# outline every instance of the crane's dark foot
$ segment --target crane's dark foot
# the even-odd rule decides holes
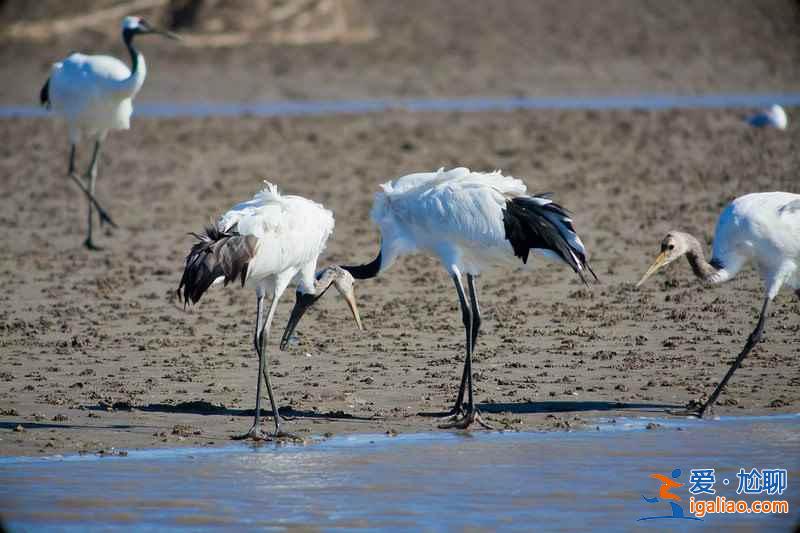
[[[257,425],[253,425],[250,429],[246,434],[233,436],[230,438],[233,440],[245,440],[264,441],[271,440],[270,435],[263,432]]]
[[[476,423],[485,429],[492,430],[497,429],[482,419],[480,412],[474,406],[472,409],[468,409],[462,416],[456,418],[451,422],[439,425],[438,427],[442,429],[460,429],[465,430]]]
[[[666,411],[672,416],[692,417],[702,419],[706,411],[706,404],[700,400],[692,399],[684,409]]]
[[[108,213],[104,209],[96,207],[98,213],[101,226],[106,223],[115,229],[119,229],[118,228],[117,224],[113,221]]]
[[[83,243],[86,248],[91,251],[101,251],[104,249],[94,244],[93,240],[89,238],[87,238]]]
[[[439,418],[443,423],[459,420],[465,416],[466,412],[464,405],[461,403],[457,403],[447,412]]]

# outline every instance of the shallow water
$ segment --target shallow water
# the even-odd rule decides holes
[[[596,428],[567,433],[438,433],[394,436],[368,435],[337,437],[305,445],[233,445],[223,448],[131,451],[127,457],[74,456],[49,458],[4,458],[0,460],[0,511],[11,531],[42,530],[82,531],[134,526],[139,530],[236,528],[409,529],[532,529],[572,530],[582,528],[625,530],[642,527],[675,530],[732,528],[790,530],[800,502],[800,415],[727,418],[713,421],[637,419],[598,420]],[[658,495],[658,482],[648,477],[652,472],[668,475],[677,467],[684,471],[678,481],[686,483],[691,468],[716,468],[718,494],[735,499],[738,468],[789,468],[787,490],[782,497],[790,502],[790,515],[707,515],[703,522],[670,519],[636,523],[639,517],[670,514],[667,504],[648,504],[641,499]],[[688,484],[673,491],[683,498],[684,511],[688,513]],[[657,429],[644,429],[648,423],[661,424]],[[731,485],[723,488],[721,478],[730,479]]]
[[[684,95],[652,94],[617,96],[518,97],[504,98],[395,99],[320,101],[223,102],[136,102],[134,115],[142,117],[161,118],[227,116],[259,116],[263,117],[375,113],[397,110],[413,112],[455,111],[464,112],[489,111],[508,111],[526,109],[600,110],[625,109],[659,110],[681,108],[752,108],[775,104],[790,106],[800,105],[800,93],[722,93],[718,94]],[[42,108],[31,106],[0,106],[0,118],[47,116],[48,112]]]

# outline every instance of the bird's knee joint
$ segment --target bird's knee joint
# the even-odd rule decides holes
[[[468,309],[464,309],[462,312],[462,319],[463,323],[466,328],[470,328],[472,323],[472,314]]]

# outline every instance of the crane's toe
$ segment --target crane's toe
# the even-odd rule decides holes
[[[497,429],[483,419],[478,409],[473,407],[472,409],[467,409],[463,415],[453,415],[453,421],[438,425],[438,427],[442,429],[459,429],[466,430],[476,423],[485,429],[489,430],[493,430]]]
[[[86,248],[91,251],[101,251],[104,249],[94,244],[93,240],[89,238],[87,238],[83,243]]]
[[[113,229],[118,229],[118,225],[113,221],[108,212],[101,208],[97,208],[99,218],[101,225],[108,223]]]
[[[684,409],[672,410],[667,411],[668,414],[675,416],[702,418],[705,412],[705,401],[692,398]]]
[[[466,411],[463,405],[457,405],[452,408],[441,416],[437,412],[436,417],[438,415],[443,424],[446,423],[459,420],[465,416]]]

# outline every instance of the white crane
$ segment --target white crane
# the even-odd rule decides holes
[[[192,234],[200,241],[193,245],[187,257],[178,292],[185,304],[197,302],[213,284],[236,282],[255,289],[257,298],[257,312],[254,345],[259,358],[257,394],[254,423],[249,432],[241,437],[259,440],[270,438],[260,430],[261,377],[263,376],[273,413],[276,437],[284,435],[281,431],[281,419],[274,398],[268,372],[266,346],[278,301],[290,283],[297,282],[298,299],[322,294],[332,285],[343,295],[360,330],[361,324],[353,291],[353,277],[343,269],[326,269],[323,275],[315,277],[317,260],[334,228],[333,214],[321,205],[298,196],[282,196],[275,185],[265,182],[267,186],[250,200],[236,205],[201,234]],[[263,301],[267,295],[272,299],[264,320]]]
[[[487,268],[498,266],[532,268],[529,255],[536,255],[568,264],[585,282],[587,272],[593,273],[588,264],[585,249],[566,210],[549,199],[549,195],[529,195],[522,180],[496,173],[473,172],[466,168],[455,168],[448,171],[410,174],[382,185],[382,192],[376,193],[371,215],[381,232],[381,248],[376,258],[370,263],[358,266],[330,267],[344,269],[356,279],[373,278],[388,268],[399,256],[417,251],[428,253],[438,258],[452,279],[458,294],[466,336],[464,369],[457,399],[450,416],[451,422],[442,426],[465,428],[476,422],[487,428],[474,403],[471,364],[481,320],[474,278]],[[282,338],[281,349],[285,348],[302,315],[322,294],[311,296],[299,295]],[[468,304],[461,276],[466,275],[469,294]],[[465,385],[469,388],[466,409],[463,404]]]
[[[40,91],[41,104],[63,116],[67,123],[70,148],[68,174],[84,192],[89,200],[87,237],[84,244],[91,250],[97,250],[92,237],[92,205],[97,210],[101,224],[106,222],[116,227],[109,215],[99,204],[94,195],[98,161],[102,144],[109,130],[116,129],[129,129],[133,108],[132,101],[143,85],[147,70],[144,56],[133,47],[133,40],[136,35],[159,34],[172,38],[178,38],[175,34],[154,28],[140,17],[128,16],[122,20],[122,38],[131,56],[131,70],[125,63],[111,56],[73,53],[60,62],[54,64],[49,77]],[[75,173],[76,146],[84,138],[93,139],[95,143],[91,161],[85,175],[86,184]]]
[[[710,262],[705,259],[702,246],[697,239],[688,233],[671,230],[662,241],[660,254],[636,286],[641,286],[652,274],[685,254],[695,276],[707,283],[716,284],[731,280],[751,259],[757,263],[766,293],[757,325],[748,338],[744,347],[712,394],[699,408],[693,406],[685,413],[696,415],[701,418],[715,402],[728,381],[750,351],[761,339],[770,304],[784,284],[794,289],[800,298],[800,195],[784,192],[770,192],[749,194],[735,199],[722,211],[717,223]]]
[[[786,113],[782,106],[774,104],[747,118],[747,122],[751,125],[758,128],[773,127],[782,130],[786,130],[788,123],[788,118]]]

